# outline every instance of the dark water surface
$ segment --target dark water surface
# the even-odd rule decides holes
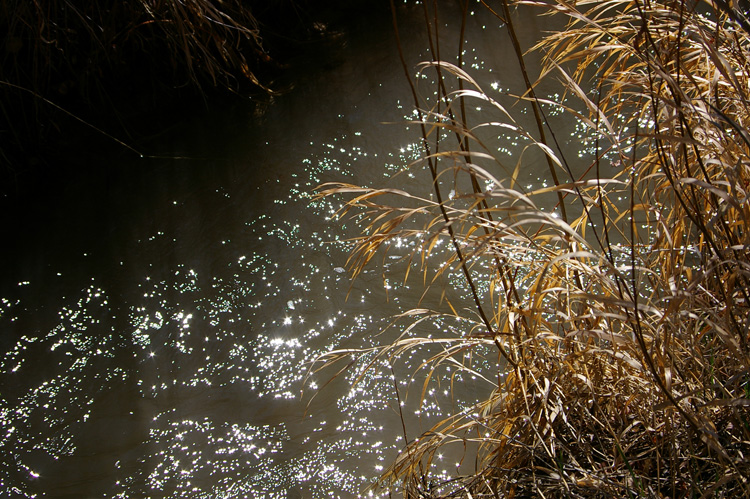
[[[455,398],[446,384],[430,386],[420,401],[421,383],[408,392],[401,384],[402,409],[397,402],[390,366],[384,363],[351,388],[357,369],[339,377],[312,398],[335,372],[305,377],[314,358],[330,350],[378,345],[404,330],[402,324],[379,336],[395,315],[417,305],[422,290],[399,280],[406,264],[398,258],[414,248],[395,242],[386,258],[353,283],[345,270],[348,248],[345,240],[360,231],[355,223],[331,220],[338,201],[311,202],[308,195],[319,183],[340,180],[357,184],[429,188],[429,180],[419,168],[396,175],[418,156],[418,129],[404,127],[414,108],[401,67],[388,15],[356,20],[299,67],[295,89],[256,113],[226,109],[203,115],[149,146],[151,152],[174,159],[140,159],[121,154],[101,164],[101,171],[84,175],[28,203],[4,238],[7,271],[0,289],[0,493],[4,497],[354,497],[393,459],[404,444],[400,412],[404,413],[410,440],[445,414],[461,409],[492,387],[490,383],[459,376],[463,400]],[[465,62],[473,75],[499,93],[522,85],[506,34],[492,17],[478,12],[469,18]],[[411,65],[430,58],[419,6],[401,11],[404,45]],[[447,49],[455,50],[459,27],[458,11],[446,10],[440,27]],[[406,379],[419,370],[419,350],[394,367]],[[437,321],[423,324],[421,334],[430,334],[430,329],[461,332],[462,324]],[[535,15],[523,17],[527,48],[539,29]],[[444,284],[460,304],[464,286],[459,279]],[[456,471],[456,456],[445,456],[445,477]],[[422,306],[441,306],[430,298]],[[471,470],[468,458],[460,470]]]

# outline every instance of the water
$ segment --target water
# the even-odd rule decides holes
[[[445,384],[429,384],[422,399],[423,360],[439,348],[423,347],[393,365],[384,358],[352,388],[361,370],[357,366],[334,378],[337,368],[311,374],[312,361],[329,350],[378,346],[403,331],[407,320],[387,329],[396,315],[418,305],[420,278],[400,281],[411,247],[394,242],[388,255],[353,282],[345,269],[349,248],[346,240],[359,232],[356,222],[333,219],[339,201],[311,202],[309,194],[318,184],[334,181],[424,189],[427,178],[418,169],[400,173],[418,156],[419,130],[403,125],[413,108],[386,14],[355,20],[315,56],[298,63],[295,89],[266,107],[216,110],[143,147],[165,159],[137,159],[120,154],[46,196],[31,200],[10,235],[0,301],[0,449],[0,489],[5,497],[354,497],[403,449],[402,417],[411,440],[446,414],[461,409],[491,388],[492,384],[458,373],[464,397],[457,400]],[[516,64],[507,37],[491,16],[477,14],[469,19],[466,65],[482,82],[498,90],[523,88],[520,75],[503,70]],[[418,8],[406,7],[400,13],[409,64],[430,58]],[[442,331],[461,335],[465,324],[439,319],[425,322],[414,331],[427,335]],[[472,469],[460,450],[444,456],[445,474]],[[467,295],[460,277],[442,285],[458,305]],[[440,26],[445,40],[456,40],[459,25]],[[529,37],[536,36],[536,16],[525,17]],[[439,296],[428,295],[421,306],[441,307]],[[546,164],[523,174],[539,180]],[[392,374],[397,374],[402,407],[396,396]],[[497,355],[472,361],[492,365]]]

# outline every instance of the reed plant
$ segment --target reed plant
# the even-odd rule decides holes
[[[405,316],[416,322],[432,316],[459,316],[469,325],[461,333],[419,338],[412,327],[391,343],[359,354],[397,364],[413,347],[439,344],[440,350],[423,362],[436,374],[442,364],[467,369],[467,351],[494,351],[480,374],[494,384],[490,395],[473,407],[457,412],[411,440],[380,478],[379,485],[411,497],[750,497],[750,154],[750,31],[744,13],[731,4],[661,0],[606,1],[522,0],[514,3],[483,1],[509,33],[528,88],[510,109],[483,87],[457,61],[434,59],[421,65],[436,78],[435,99],[423,100],[410,77],[425,151],[412,168],[423,167],[432,193],[337,184],[322,185],[319,195],[346,198],[340,216],[355,214],[365,231],[355,242],[350,264],[355,275],[397,240],[412,240],[427,288],[452,273],[464,279],[467,309],[444,300],[441,309],[427,309],[418,302]],[[513,8],[532,8],[567,18],[567,28],[547,35],[533,49],[544,58],[539,75],[532,74],[515,32]],[[478,444],[476,470],[447,479],[432,476],[432,465],[444,447]],[[585,128],[586,138],[572,155],[552,126],[551,108]],[[528,151],[509,166],[486,136],[487,129],[515,134]],[[549,185],[526,188],[519,181],[532,149],[549,164]],[[552,79],[565,89],[558,100],[548,99],[537,90]],[[322,357],[324,366],[339,360],[351,364],[352,351],[337,351]],[[517,114],[522,104],[533,111],[533,125],[521,126]],[[423,2],[427,21],[433,17],[432,2]],[[437,252],[442,239],[451,251]],[[481,104],[481,113],[467,113]]]

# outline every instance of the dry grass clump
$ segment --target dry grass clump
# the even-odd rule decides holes
[[[427,283],[453,271],[463,275],[473,311],[460,313],[476,324],[459,337],[423,338],[422,342],[443,344],[442,352],[425,361],[426,365],[461,364],[468,349],[495,347],[494,371],[481,374],[497,381],[491,396],[472,409],[450,417],[412,441],[382,477],[381,485],[400,488],[406,497],[750,497],[750,175],[750,63],[750,35],[744,15],[728,6],[665,1],[520,2],[569,17],[567,29],[548,36],[535,48],[546,55],[539,81],[558,78],[566,90],[566,99],[553,104],[587,127],[589,154],[572,159],[561,150],[532,84],[522,99],[535,110],[539,127],[527,132],[510,113],[458,66],[437,60],[424,65],[438,76],[438,98],[429,104],[418,100],[425,147],[423,163],[431,176],[433,195],[339,185],[327,186],[321,195],[348,194],[347,210],[357,210],[366,228],[352,255],[355,274],[396,237],[416,239]],[[525,191],[516,180],[523,163],[506,169],[481,134],[491,128],[510,130],[548,159],[555,185]],[[474,474],[436,483],[430,466],[441,446],[479,442],[478,467]],[[379,351],[393,362],[420,338],[403,337]],[[473,100],[481,101],[485,121],[472,125],[463,109]],[[453,248],[446,261],[430,267],[440,238]],[[490,5],[514,33],[508,5]],[[544,209],[551,193],[558,200],[554,210]]]

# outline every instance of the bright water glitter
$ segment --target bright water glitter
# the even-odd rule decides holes
[[[431,196],[418,160],[422,153],[417,126],[406,127],[398,121],[416,119],[399,67],[390,60],[378,75],[378,86],[359,96],[364,56],[383,45],[380,32],[369,47],[344,61],[342,71],[356,78],[336,89],[333,70],[319,77],[320,99],[336,94],[325,106],[343,105],[323,129],[321,111],[310,110],[309,125],[299,118],[293,137],[284,106],[307,109],[319,99],[280,100],[259,128],[242,139],[274,129],[284,132],[261,141],[271,152],[243,150],[235,162],[186,162],[162,177],[158,169],[124,197],[117,222],[123,239],[97,247],[98,224],[81,263],[53,262],[53,275],[69,284],[63,292],[31,279],[18,281],[17,292],[0,300],[0,327],[8,331],[0,359],[0,488],[20,497],[32,497],[50,483],[82,496],[135,497],[353,497],[389,464],[404,445],[400,418],[407,423],[407,439],[415,438],[448,413],[464,412],[491,384],[446,366],[421,391],[431,368],[428,359],[442,351],[440,344],[423,344],[393,363],[371,351],[331,382],[336,370],[310,375],[311,363],[322,354],[339,349],[371,349],[398,336],[461,337],[473,324],[437,316],[409,330],[393,317],[416,304],[421,295],[419,258],[409,259],[421,241],[402,237],[391,242],[387,255],[352,282],[346,267],[351,238],[361,231],[362,218],[338,218],[341,200],[313,200],[310,193],[318,184],[335,181],[394,186]],[[498,98],[508,95],[510,86],[474,46],[466,45],[466,63]],[[491,130],[502,161],[513,159],[527,143],[510,127]],[[446,451],[437,461],[437,476],[450,477],[463,453]],[[459,306],[467,291],[462,276],[455,274],[441,284]],[[480,372],[495,362],[494,352],[478,350],[466,362]],[[441,238],[430,256],[434,265],[453,250]],[[441,300],[428,295],[423,306],[439,309]],[[466,191],[454,185],[451,199],[459,203]],[[87,266],[92,254],[104,262],[102,269]],[[425,72],[419,82],[432,90],[433,76]],[[445,387],[460,383],[462,398]],[[531,175],[530,188],[543,181],[538,173]],[[403,274],[410,265],[412,278],[404,283]],[[415,61],[430,56],[423,48]],[[356,119],[370,105],[366,119]],[[375,115],[387,107],[388,116]]]

